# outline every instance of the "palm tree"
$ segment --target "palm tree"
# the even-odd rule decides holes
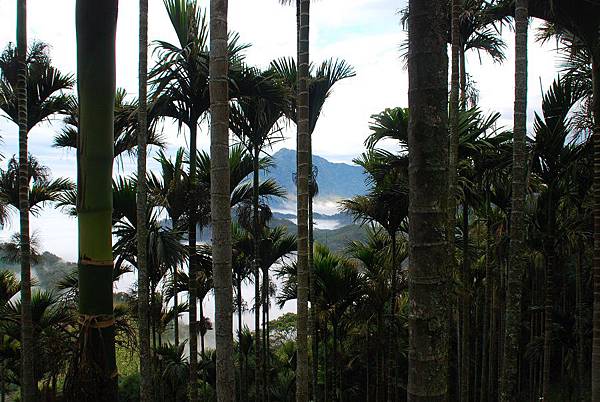
[[[409,356],[408,401],[440,400],[446,398],[448,387],[448,331],[447,308],[443,298],[448,286],[446,228],[447,208],[447,72],[448,63],[446,47],[447,27],[446,2],[429,2],[409,0],[409,59],[408,64],[410,81],[409,100],[410,117],[408,131],[410,204],[409,213],[410,262],[409,267],[409,299],[412,309],[409,319]]]
[[[74,82],[72,75],[62,73],[52,65],[52,61],[49,55],[48,45],[42,42],[33,42],[25,55],[26,71],[26,79],[27,115],[26,128],[27,132],[40,123],[49,120],[53,115],[67,113],[73,103],[71,97],[63,92],[72,88]],[[9,44],[4,50],[0,56],[0,108],[13,123],[18,124],[18,88],[19,50]]]
[[[552,346],[553,310],[553,277],[556,266],[556,251],[559,247],[557,235],[558,225],[557,212],[561,203],[571,190],[569,180],[576,162],[581,158],[583,146],[568,143],[572,128],[572,120],[569,113],[579,98],[571,85],[567,82],[555,81],[543,100],[543,117],[536,114],[534,129],[536,134],[533,152],[533,163],[532,170],[536,172],[546,186],[541,192],[537,202],[543,218],[539,225],[545,235],[543,249],[546,262],[546,276],[545,290],[543,392],[544,399],[549,397],[550,375]]]
[[[322,110],[326,101],[332,93],[334,85],[341,80],[355,76],[355,70],[345,60],[335,59],[327,59],[314,71],[312,63],[309,67],[308,97],[309,111],[309,169],[308,238],[309,295],[314,293],[315,282],[312,275],[313,267],[312,261],[313,245],[313,200],[318,192],[316,177],[318,171],[313,167],[312,158],[312,137]],[[293,93],[297,93],[298,83],[298,69],[293,58],[282,58],[272,62],[271,66]],[[318,325],[317,319],[318,313],[315,309],[310,309],[309,330],[311,330],[313,356],[318,356],[318,338],[316,333]],[[287,115],[291,120],[298,124],[297,105],[297,100],[293,98]],[[311,382],[317,384],[318,360],[312,359]],[[319,400],[318,387],[313,386],[314,398]]]
[[[77,205],[79,232],[79,312],[83,322],[81,331],[79,355],[72,362],[70,373],[65,385],[65,392],[68,400],[117,401],[117,374],[114,340],[115,330],[112,293],[113,277],[112,234],[112,179],[115,82],[115,46],[117,11],[117,1],[90,2],[77,0],[76,7],[78,86],[80,107],[79,120],[78,169],[78,182]]]
[[[229,153],[229,109],[228,70],[229,66],[227,20],[228,4],[227,0],[210,0],[210,80],[209,84],[210,96],[211,136],[211,219],[213,230],[213,274],[215,290],[215,326],[217,359],[216,363],[217,383],[217,399],[222,402],[233,401],[235,397],[235,377],[233,359],[232,315],[233,311],[232,292],[232,251],[231,228]]]
[[[146,165],[147,151],[147,67],[148,45],[148,0],[140,0],[139,7],[139,97],[137,134],[138,152],[137,165],[137,246],[138,278],[138,303],[139,309],[138,316],[140,351],[140,401],[149,402],[153,397],[153,389],[151,365],[147,364],[150,359],[150,328],[148,319],[149,297],[148,260],[147,255],[148,229],[146,225],[147,205]]]
[[[168,100],[165,104],[163,114],[178,120],[180,127],[185,124],[189,131],[190,156],[189,177],[190,189],[196,185],[197,130],[199,119],[209,110],[208,83],[208,57],[207,50],[208,30],[205,17],[197,6],[195,2],[187,0],[165,0],[164,3],[174,29],[177,35],[178,43],[157,42],[156,49],[162,60],[150,73],[156,87],[154,98],[161,96]],[[189,381],[191,402],[197,401],[197,329],[197,290],[193,279],[196,275],[196,230],[197,218],[194,207],[188,211],[188,235],[190,284],[189,285],[189,310],[190,333],[189,337],[190,357],[190,377]],[[191,205],[197,204],[197,200],[189,199]]]
[[[286,110],[287,92],[274,81],[271,72],[257,74],[263,76],[267,85],[272,85],[276,96],[269,99],[258,97],[247,97],[239,99],[233,108],[230,118],[231,129],[245,147],[247,151],[253,158],[253,185],[252,206],[253,210],[254,256],[260,259],[259,244],[261,229],[259,215],[259,168],[260,154],[264,151],[264,147],[274,145],[272,144],[284,138],[280,136],[280,129],[277,125],[278,121],[282,118]],[[261,262],[257,259],[254,263],[255,307],[254,306],[256,336],[260,339],[260,282],[259,278]],[[258,342],[255,349],[257,366],[257,376],[261,376],[265,356]],[[262,296],[263,303],[266,307],[267,298]],[[268,287],[263,285],[264,290]],[[264,388],[268,388],[267,383]]]
[[[201,118],[205,117],[210,107],[209,84],[209,70],[208,27],[205,14],[200,10],[195,1],[189,0],[163,0],[178,40],[175,45],[164,41],[157,41],[155,49],[161,60],[149,74],[155,87],[153,95],[161,116],[172,118],[178,121],[180,128],[185,125],[189,131],[190,139],[190,172],[189,179],[191,188],[196,188],[197,143],[196,143],[198,124]],[[239,43],[239,37],[236,33],[228,36],[227,51],[227,60],[229,64],[229,75],[236,84],[229,86],[228,93],[230,97],[253,93],[257,92],[257,83],[242,64],[243,58],[242,51],[249,46]],[[192,208],[188,212],[188,243],[190,250],[190,278],[195,277],[196,263],[195,249],[196,245],[196,226],[198,217]],[[189,346],[192,351],[197,350],[197,340],[193,328],[196,324],[196,306],[197,294],[193,280],[190,284],[190,323],[191,333]],[[197,357],[193,352],[190,356],[190,385],[192,393],[191,397],[192,401],[197,400],[196,374],[197,370]],[[188,205],[198,205],[198,201],[192,198]]]
[[[41,165],[35,157],[29,155],[28,162],[28,178],[27,182],[29,203],[29,212],[35,216],[38,215],[46,203],[55,203],[60,202],[65,195],[74,190],[74,184],[68,179],[60,178],[52,180],[50,174],[49,169],[45,166]],[[6,170],[0,168],[0,196],[1,202],[7,210],[13,209],[18,211],[19,207],[19,164],[14,155],[8,162]]]
[[[297,175],[298,185],[297,204],[298,278],[297,318],[297,358],[296,381],[296,402],[308,402],[309,398],[308,359],[308,342],[307,337],[309,274],[308,257],[309,250],[308,237],[309,179],[310,171],[310,110],[308,81],[309,77],[309,38],[310,0],[297,0],[298,10],[298,45],[297,110]]]
[[[331,252],[326,246],[316,243],[314,256],[316,289],[314,303],[319,305],[319,310],[332,326],[333,353],[331,357],[334,369],[334,400],[341,400],[343,391],[341,369],[339,362],[338,349],[339,338],[338,334],[342,318],[348,309],[357,299],[360,295],[362,278],[356,267],[348,259]],[[278,270],[277,276],[285,278],[283,287],[278,299],[278,303],[281,307],[288,300],[298,299],[298,271],[297,262],[285,264]]]
[[[188,188],[188,179],[183,167],[184,163],[184,149],[179,147],[174,160],[169,159],[161,150],[156,158],[161,167],[161,174],[159,178],[154,172],[150,172],[148,180],[148,184],[150,195],[154,204],[165,209],[171,222],[171,227],[178,230],[181,224],[181,220],[185,213],[187,208],[186,204]],[[175,281],[178,275],[178,267],[174,266],[172,274],[172,287],[174,308],[177,310],[178,302],[178,289]],[[179,315],[176,315],[174,326],[174,338],[175,346],[179,346]]]
[[[382,226],[391,240],[391,268],[389,272],[391,287],[389,302],[387,306],[391,328],[394,323],[396,308],[398,273],[397,252],[397,237],[400,230],[407,231],[408,208],[409,204],[408,195],[408,177],[407,166],[408,160],[406,156],[394,156],[384,151],[372,149],[353,161],[366,170],[371,187],[367,195],[356,196],[348,200],[342,200],[340,204],[343,211],[352,214],[362,225],[367,224]],[[392,379],[395,368],[395,344],[393,335],[389,332],[390,334],[386,341],[389,359],[388,370],[388,398],[393,398],[393,383]]]
[[[71,334],[67,331],[69,327],[75,324],[70,310],[63,308],[57,295],[50,291],[35,290],[32,295],[32,319],[34,331],[34,337],[33,350],[36,357],[34,364],[34,377],[35,385],[44,379],[52,384],[50,392],[56,393],[57,380],[63,366],[71,356],[72,340]],[[20,327],[21,301],[9,302],[4,310],[4,314],[6,318],[6,323],[3,327],[4,333],[8,338],[18,340],[21,329]],[[25,353],[20,345],[20,354]]]
[[[343,400],[343,389],[342,385],[343,377],[338,354],[339,332],[341,320],[347,310],[361,294],[361,285],[362,279],[357,269],[347,260],[332,253],[324,246],[316,243],[314,257],[315,280],[316,284],[315,304],[319,304],[319,311],[330,320],[332,327],[332,334],[333,348],[332,355],[334,374],[333,378],[335,394],[334,400]]]
[[[512,179],[512,205],[510,219],[510,260],[507,278],[506,317],[506,325],[504,337],[503,368],[500,397],[500,401],[511,401],[517,399],[518,360],[521,319],[522,276],[524,268],[523,249],[524,235],[524,214],[526,190],[527,158],[525,146],[526,135],[527,103],[527,48],[528,26],[528,0],[515,0],[515,88],[514,125]]]
[[[460,81],[460,61],[459,61],[461,45],[460,40],[460,19],[462,4],[462,0],[452,0],[451,29],[451,74],[449,106],[450,130],[450,139],[448,169],[448,182],[449,186],[448,207],[448,219],[447,228],[449,271],[452,272],[456,270],[455,251],[456,206],[457,182],[458,151],[459,143],[458,124]],[[466,385],[466,376],[461,372],[459,379],[460,383],[460,396],[462,401],[468,394],[468,390],[463,389],[463,385]],[[463,360],[460,360],[460,367],[464,368]],[[448,324],[452,325],[452,321]]]
[[[114,148],[113,155],[116,160],[122,159],[125,154],[130,155],[134,153],[138,145],[137,131],[138,123],[138,113],[139,109],[137,100],[128,100],[126,90],[122,88],[117,88],[115,98],[114,112],[115,116],[114,121]],[[67,148],[76,149],[78,141],[79,111],[79,105],[77,99],[73,97],[69,101],[64,120],[65,127],[54,137],[53,146],[60,148]],[[153,104],[148,107],[147,116],[147,122],[146,139],[147,145],[153,145],[161,148],[165,148],[165,142],[160,132],[156,128],[156,124],[160,116],[158,112],[160,109],[159,105]]]
[[[31,128],[52,115],[63,110],[66,99],[62,94],[56,95],[56,93],[71,86],[72,81],[70,76],[65,76],[52,67],[44,44],[34,44],[29,55],[27,51],[26,0],[17,1],[17,52],[9,45],[0,58],[1,79],[0,84],[0,107],[19,128],[19,162],[20,170],[19,203],[22,252],[21,260],[22,314],[22,341],[24,345],[22,379],[22,393],[25,401],[33,401],[37,392],[37,388],[34,382],[33,369],[31,313],[30,305],[31,291],[29,248],[29,203],[28,199],[29,187],[27,168],[28,166],[27,135]]]

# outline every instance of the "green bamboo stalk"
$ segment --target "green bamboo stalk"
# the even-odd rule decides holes
[[[78,191],[77,204],[79,251],[79,310],[81,325],[79,357],[74,361],[65,389],[68,401],[117,401],[117,372],[114,341],[112,227],[112,179],[115,82],[115,47],[118,0],[101,0],[95,1],[77,0],[76,5],[77,53],[79,108],[79,131],[77,152],[78,172]]]

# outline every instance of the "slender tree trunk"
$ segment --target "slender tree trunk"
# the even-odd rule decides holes
[[[377,313],[377,343],[381,346],[377,348],[377,369],[376,398],[375,398],[377,402],[382,401],[385,397],[385,392],[386,388],[385,383],[385,376],[384,374],[385,370],[383,362],[384,362],[384,358],[383,347],[385,343],[385,335],[384,324],[383,311],[379,310]]]
[[[77,54],[79,113],[79,132],[77,148],[78,176],[77,206],[79,242],[79,313],[81,323],[79,353],[73,361],[65,386],[66,401],[117,401],[117,371],[114,339],[112,225],[112,174],[114,135],[115,63],[115,43],[118,2],[114,0],[98,1],[94,2],[78,0],[76,4]]]
[[[463,256],[462,278],[463,284],[462,310],[461,347],[461,368],[460,372],[461,392],[461,401],[466,402],[470,401],[470,363],[471,359],[470,334],[471,330],[470,326],[471,322],[470,294],[471,290],[470,263],[468,254],[469,238],[469,210],[468,203],[465,199],[463,203],[463,220],[462,224],[463,238],[462,250]]]
[[[211,220],[213,227],[213,276],[215,292],[215,327],[217,360],[216,364],[217,402],[233,402],[235,398],[235,376],[233,358],[232,260],[229,153],[229,134],[228,37],[227,26],[228,0],[210,0],[210,78],[209,87],[211,104],[210,108],[211,114]]]
[[[593,105],[594,127],[593,139],[594,153],[594,182],[593,186],[594,196],[594,209],[593,213],[594,223],[593,273],[594,302],[593,309],[593,339],[592,362],[592,401],[600,400],[600,46],[596,44],[593,54],[592,68],[593,86]]]
[[[528,26],[528,0],[516,0],[515,5],[515,91],[513,157],[512,194],[512,204],[510,220],[510,259],[508,270],[506,301],[506,325],[504,335],[503,367],[500,400],[504,402],[519,400],[517,387],[518,373],[517,363],[519,352],[519,345],[521,322],[522,275],[524,269],[524,215],[526,188],[526,168],[527,158],[525,145],[527,108],[527,48]]]
[[[239,376],[240,380],[239,393],[239,401],[242,402],[246,400],[246,396],[245,367],[245,355],[242,350],[242,325],[243,327],[242,318],[242,278],[241,274],[238,274],[236,279],[237,295],[237,303],[238,309],[237,313],[238,317],[238,342],[240,361],[240,369]]]
[[[324,388],[323,397],[325,402],[329,401],[329,388],[328,367],[329,367],[328,360],[328,334],[327,327],[325,324],[323,334],[323,357],[324,379]]]
[[[467,79],[465,49],[463,43],[460,43],[459,53],[460,71],[460,108],[464,110],[467,108]]]
[[[253,240],[254,256],[255,298],[255,362],[256,366],[255,379],[255,386],[258,402],[264,401],[265,395],[263,376],[263,353],[261,332],[260,325],[261,297],[260,270],[261,261],[260,256],[260,246],[259,191],[259,149],[255,146],[253,154]]]
[[[488,396],[490,401],[496,401],[498,382],[498,364],[499,344],[498,325],[500,313],[499,298],[499,280],[497,273],[493,273],[491,286],[492,294],[492,302],[490,324],[489,354],[488,379],[489,377]]]
[[[174,298],[174,305],[173,307],[176,312],[174,319],[174,342],[176,347],[179,346],[179,315],[178,311],[179,307],[178,296],[178,289],[177,278],[178,268],[176,265],[173,269],[173,278],[172,282]]]
[[[489,244],[491,237],[490,219],[489,210],[490,206],[489,197],[489,187],[486,182],[485,195],[486,210],[485,225],[486,234],[485,243],[485,282],[482,324],[482,345],[481,349],[482,353],[481,364],[480,397],[479,398],[480,402],[487,402],[488,398],[488,360],[489,340],[492,334],[489,334],[491,310],[491,283],[490,248]]]
[[[394,395],[394,386],[395,388],[394,374],[396,363],[395,349],[394,346],[396,333],[394,332],[395,324],[395,305],[397,289],[396,244],[396,233],[394,229],[389,234],[391,239],[392,251],[391,284],[391,288],[389,304],[389,317],[390,327],[387,332],[386,340],[387,354],[387,398],[388,402],[393,401]]]
[[[147,72],[148,40],[148,0],[139,0],[139,83],[138,116],[138,127],[137,138],[138,142],[137,191],[137,235],[138,289],[138,324],[140,352],[140,402],[150,402],[153,398],[153,386],[151,365],[146,364],[150,359],[149,323],[148,318],[149,294],[149,284],[147,260],[147,240],[148,235],[146,218],[147,210],[146,158],[147,148]]]
[[[29,224],[29,183],[28,160],[28,124],[27,101],[27,64],[26,60],[27,50],[27,11],[26,0],[17,0],[17,58],[18,64],[17,89],[19,140],[19,184],[20,248],[21,282],[21,391],[23,402],[32,402],[36,400],[37,388],[34,375],[34,347],[31,296],[30,233]]]
[[[455,235],[457,202],[456,197],[458,193],[457,184],[457,178],[458,174],[457,170],[459,146],[459,133],[458,129],[459,115],[460,66],[459,58],[460,48],[460,17],[462,2],[461,0],[452,0],[451,41],[452,45],[451,50],[451,77],[449,107],[450,127],[448,174],[449,191],[448,196],[448,217],[447,230],[449,273],[456,271],[455,246]],[[458,308],[457,297],[453,296],[454,303],[450,309],[451,313],[448,315],[449,323],[449,327],[454,332],[454,328],[458,328],[454,321],[456,317],[460,317],[460,315],[455,313]],[[451,346],[450,351],[451,355],[450,359],[459,362],[458,358],[459,354],[460,342],[456,342],[457,347]],[[453,341],[448,344],[453,345]],[[452,386],[450,392],[453,393]]]
[[[311,132],[309,147],[309,171],[311,176],[309,192],[310,196],[308,210],[308,256],[309,278],[309,293],[310,307],[309,326],[311,333],[312,361],[311,362],[311,380],[313,401],[318,402],[320,401],[318,382],[318,369],[319,365],[318,356],[318,321],[316,297],[316,281],[313,260],[314,243],[313,228],[314,224],[313,219],[313,200],[316,187],[316,178],[313,173],[312,154],[312,134]]]
[[[584,349],[584,345],[585,339],[583,331],[583,324],[584,320],[583,305],[582,274],[583,261],[584,245],[582,241],[578,241],[578,246],[576,268],[576,274],[575,278],[576,282],[576,325],[577,347],[577,376],[579,380],[577,387],[579,400],[584,401],[584,392],[587,381],[587,373],[585,372]]]
[[[448,249],[446,236],[448,185],[447,179],[448,159],[448,97],[447,82],[448,60],[446,46],[448,28],[447,23],[447,5],[445,1],[409,0],[409,107],[411,111],[408,130],[410,203],[409,212],[410,263],[409,268],[409,300],[412,310],[409,315],[409,338],[408,401],[446,401],[448,390],[448,310],[446,305],[449,277],[447,270]]]
[[[335,320],[332,324],[332,330],[333,350],[332,354],[333,366],[333,377],[332,381],[334,389],[334,401],[339,402],[340,400],[341,390],[339,386],[339,375],[340,377],[339,369],[338,346],[337,348],[338,342],[337,323]]]
[[[189,307],[189,361],[190,365],[189,388],[189,394],[190,402],[198,402],[198,388],[197,384],[198,372],[198,331],[197,310],[198,288],[197,256],[196,235],[196,227],[197,221],[195,201],[192,201],[192,205],[189,206],[188,227],[189,279]],[[190,131],[190,171],[189,175],[190,189],[191,194],[195,193],[197,169],[197,125],[194,124],[189,127]]]
[[[6,363],[2,362],[1,366],[0,364],[1,369],[0,374],[0,402],[6,402],[6,389],[5,391],[6,384],[5,380],[6,372]]]
[[[310,0],[300,0],[300,5],[298,64],[297,130],[297,176],[298,180],[297,193],[298,242],[297,275],[297,343],[296,396],[297,402],[309,402],[308,346],[307,337],[309,276],[308,255],[308,215],[309,193],[309,163],[310,143],[309,120],[309,91],[308,87],[309,69],[309,24]]]
[[[262,297],[263,303],[263,356],[264,380],[265,398],[268,402],[270,400],[269,383],[269,369],[270,371],[269,362],[269,307],[269,269],[265,265],[263,268],[263,293]],[[260,234],[258,238],[263,238]]]
[[[554,238],[555,217],[554,215],[556,206],[552,204],[554,200],[553,185],[547,190],[551,193],[548,205],[548,209],[547,213],[548,219],[548,237],[545,246],[545,251],[546,267],[544,292],[545,296],[544,311],[544,354],[543,377],[543,394],[544,400],[548,400],[550,395],[550,377],[552,349],[552,332],[553,320],[552,316],[553,310],[553,282],[552,278],[555,263]]]
[[[203,301],[204,297],[200,297],[202,298],[199,298],[199,315],[200,337],[200,348],[201,356],[204,357],[205,355],[205,335],[208,330],[207,326],[205,324],[204,312],[203,307]]]

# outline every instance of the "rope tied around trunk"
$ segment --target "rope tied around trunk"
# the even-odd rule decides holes
[[[83,328],[98,328],[98,329],[110,327],[115,324],[115,320],[114,315],[94,315],[80,314],[78,320],[80,324],[81,324]]]

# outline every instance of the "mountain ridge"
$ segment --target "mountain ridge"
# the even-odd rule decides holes
[[[360,166],[339,162],[331,162],[325,158],[317,155],[313,155],[313,165],[317,170],[317,180],[319,192],[315,198],[316,205],[323,200],[338,200],[366,193],[367,187],[365,181],[364,171]],[[290,149],[282,148],[272,155],[274,166],[268,170],[261,173],[262,178],[274,178],[281,186],[285,188],[288,194],[288,200],[295,199],[296,189],[294,181],[294,177],[296,170],[296,152]],[[276,207],[285,204],[285,202],[273,200],[272,206]]]

